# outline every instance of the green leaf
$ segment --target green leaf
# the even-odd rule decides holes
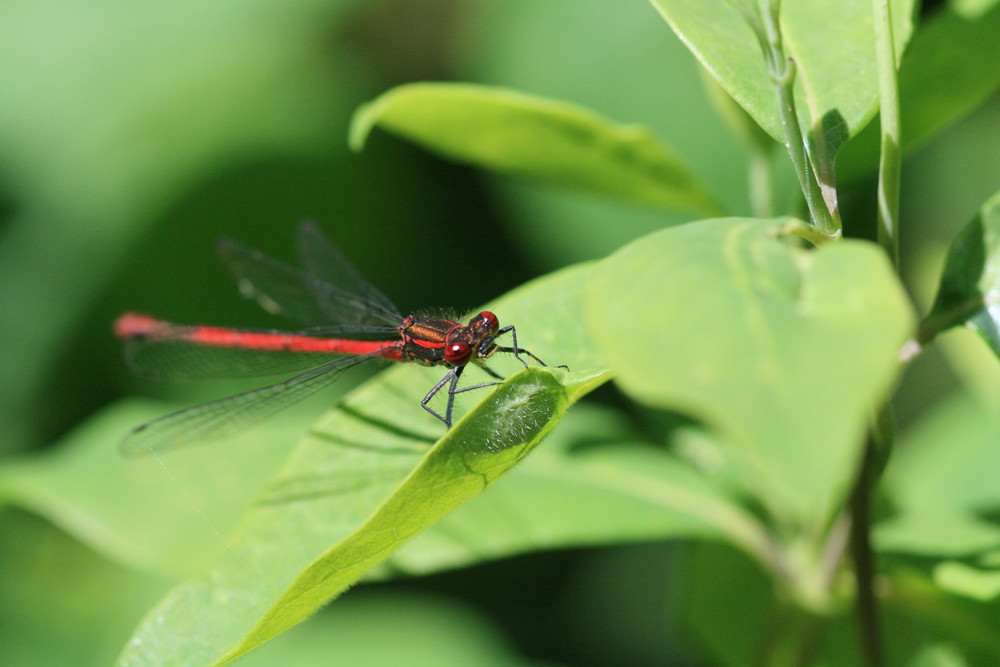
[[[945,403],[905,434],[885,474],[884,489],[895,510],[893,517],[877,525],[876,544],[880,550],[922,556],[966,556],[1000,548],[1000,529],[993,518],[1000,507],[1000,493],[996,481],[1000,475],[1000,421],[995,410],[986,410],[970,400],[956,398]]]
[[[526,455],[554,427],[570,404],[607,379],[596,350],[578,326],[582,285],[590,266],[581,264],[525,286],[490,307],[505,321],[518,322],[518,342],[553,364],[567,362],[575,371],[532,368],[518,373],[494,391],[462,393],[458,412],[477,399],[482,401],[445,434],[440,423],[421,408],[419,399],[441,374],[441,369],[399,365],[362,386],[312,430],[257,508],[245,516],[222,561],[205,576],[179,586],[149,615],[121,656],[124,665],[144,662],[202,664],[238,656],[300,621],[359,578],[406,540],[483,490]],[[520,366],[514,361],[490,363],[504,373]]]
[[[584,321],[618,373],[618,382],[627,393],[646,404],[692,415],[719,433],[736,478],[776,517],[816,528],[823,525],[840,501],[852,479],[870,411],[887,393],[899,367],[898,354],[910,331],[912,317],[908,301],[883,253],[871,243],[847,240],[809,252],[776,235],[783,221],[717,218],[661,231],[631,244],[601,263],[591,276]]]
[[[673,153],[642,126],[621,126],[577,105],[532,96],[500,88],[463,84],[424,83],[399,86],[357,110],[350,131],[350,144],[358,151],[376,125],[448,158],[520,176],[573,187],[641,204],[713,215],[721,210],[701,183]]]
[[[958,15],[968,20],[975,20],[992,9],[998,7],[998,0],[952,0],[948,4],[948,8],[953,11]]]
[[[406,540],[487,487],[527,454],[554,426],[571,401],[602,381],[600,373],[571,373],[564,384],[553,370],[528,369],[507,381],[468,414],[431,449],[424,449],[434,428],[433,419],[417,420],[420,405],[405,407],[384,401],[376,409],[372,399],[393,391],[384,381],[369,383],[310,435],[287,467],[273,494],[248,516],[232,540],[225,559],[206,576],[179,586],[149,615],[122,656],[123,665],[147,662],[196,664],[223,663],[245,653],[301,621],[353,583]],[[368,463],[368,478],[339,473],[345,469],[355,471]]]
[[[794,59],[796,68],[795,97],[803,128],[833,130],[846,137],[854,136],[872,117],[877,108],[878,88],[874,66],[875,56],[870,0],[862,0],[828,3],[805,0],[785,0],[780,3],[782,37],[787,56]],[[777,141],[785,143],[772,80],[767,73],[759,41],[740,10],[728,0],[650,0],[700,61],[734,99]],[[901,53],[912,31],[913,0],[893,0],[892,6],[896,52]],[[746,10],[753,11],[758,3],[746,3]]]
[[[0,468],[0,501],[36,512],[107,557],[131,567],[177,578],[203,571],[226,545],[220,535],[228,533],[261,493],[288,451],[287,444],[303,431],[302,421],[277,420],[231,441],[180,450],[164,461],[151,457],[140,459],[122,457],[118,445],[129,429],[182,406],[154,402],[122,401],[82,424],[47,454],[4,463]]]
[[[728,541],[760,560],[768,560],[769,550],[763,528],[725,485],[665,450],[635,441],[619,418],[613,420],[611,410],[583,404],[573,409],[541,448],[509,474],[501,485],[474,499],[410,541],[385,562],[389,573],[422,574],[533,550],[645,540],[689,538]]]
[[[921,326],[921,341],[928,341],[942,331],[962,323],[979,334],[993,350],[994,354],[1000,355],[1000,191],[985,202],[977,215],[962,231],[952,244],[934,304]]]
[[[1000,573],[996,572],[996,562],[992,563],[990,567],[979,568],[959,561],[947,561],[937,565],[934,570],[934,580],[943,590],[983,602],[991,602],[1000,597]]]
[[[705,184],[727,212],[746,209],[747,191],[746,159],[742,147],[728,132],[705,95],[700,68],[680,41],[665,33],[663,23],[651,17],[648,3],[605,0],[588,3],[584,12],[578,3],[556,2],[469,2],[462,14],[466,47],[460,60],[460,77],[468,81],[506,86],[583,105],[608,118],[643,123],[674,150]],[[634,239],[664,227],[692,220],[690,214],[647,207],[621,206],[619,201],[578,195],[572,191],[509,178],[491,178],[489,184],[495,204],[506,213],[506,220],[536,264],[558,266],[606,255]],[[776,201],[784,201],[800,190],[786,159],[778,163],[780,177],[776,185]],[[636,82],[663,82],[637,86]]]

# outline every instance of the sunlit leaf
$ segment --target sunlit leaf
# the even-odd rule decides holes
[[[776,233],[783,221],[720,219],[692,223],[647,236],[606,259],[594,272],[587,298],[586,323],[618,374],[617,380],[627,393],[646,404],[693,415],[720,433],[737,480],[778,518],[821,526],[841,501],[854,472],[872,406],[886,394],[898,370],[900,349],[908,336],[912,317],[906,296],[882,252],[872,244],[852,240],[808,251]]]
[[[575,397],[600,380],[600,375],[585,374],[565,385],[549,370],[527,370],[497,389],[428,451],[433,417],[412,426],[415,413],[399,406],[381,406],[380,414],[368,412],[370,396],[378,387],[358,395],[332,423],[321,424],[286,469],[275,496],[249,515],[233,539],[227,556],[208,575],[177,587],[149,616],[123,654],[123,665],[145,662],[208,664],[237,657],[301,621],[353,583],[405,541],[486,488],[541,441]],[[367,458],[371,464],[368,478],[351,478],[331,468],[332,462],[345,456]],[[354,428],[330,431],[328,427],[340,421],[355,421]],[[417,465],[408,472],[405,463]]]
[[[759,560],[768,560],[765,532],[729,488],[671,452],[629,439],[634,437],[613,411],[583,404],[570,412],[553,435],[488,494],[479,496],[410,541],[386,561],[387,573],[421,574],[533,550],[593,544],[615,544],[628,541],[691,538],[729,541]]]
[[[398,366],[364,385],[311,431],[256,509],[245,516],[220,563],[205,576],[177,587],[147,618],[122,656],[125,664],[148,661],[204,664],[244,653],[300,621],[357,580],[408,539],[483,490],[527,454],[550,431],[573,401],[608,379],[597,354],[580,327],[566,327],[565,322],[579,322],[581,281],[590,268],[583,264],[526,285],[490,307],[505,321],[518,323],[518,342],[551,363],[566,361],[574,371],[533,369],[521,372],[497,389],[461,394],[459,410],[475,405],[449,432],[421,408],[419,399],[441,374],[441,369]],[[516,361],[490,363],[504,373],[520,367]]]
[[[618,125],[582,107],[499,88],[464,84],[421,83],[397,87],[357,111],[351,130],[351,146],[360,149],[375,126],[415,142],[450,159],[534,179],[569,186],[638,203],[707,214],[719,213],[719,208],[705,188],[678,158],[644,127]]]
[[[834,132],[835,144],[857,133],[871,118],[877,109],[878,89],[874,65],[875,59],[871,2],[863,0],[828,3],[805,0],[785,0],[780,3],[782,39],[787,56],[794,59],[796,72],[795,95],[802,127]],[[738,6],[742,4],[745,11],[754,12],[761,3],[751,2],[734,3],[727,0],[650,0],[678,35],[733,98],[776,140],[783,143],[784,137],[773,84],[766,71],[764,58],[757,38]],[[912,31],[913,0],[896,0],[891,3],[896,54],[901,53]]]

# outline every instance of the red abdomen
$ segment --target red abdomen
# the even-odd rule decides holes
[[[118,318],[114,327],[115,334],[120,338],[153,342],[171,342],[188,343],[201,346],[273,351],[286,351],[292,353],[320,353],[354,355],[363,355],[381,352],[380,356],[395,360],[402,360],[401,341],[371,341],[321,337],[276,331],[257,331],[222,327],[182,325],[160,320],[144,314],[127,313]]]

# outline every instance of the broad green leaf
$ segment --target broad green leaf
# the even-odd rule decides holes
[[[162,458],[122,458],[118,447],[123,436],[130,428],[183,406],[126,401],[104,411],[67,436],[49,454],[0,465],[0,500],[37,512],[107,556],[138,568],[178,576],[202,570],[225,544],[222,535],[228,534],[241,514],[251,505],[321,407],[307,404],[227,442],[215,442],[183,448]],[[579,291],[585,269],[581,267],[545,284],[520,290],[516,299],[495,304],[505,324],[518,322],[519,342],[554,364],[564,362],[576,369],[598,366],[580,326],[567,327],[564,322],[579,322]],[[412,398],[401,398],[397,391],[389,391],[391,400],[416,404],[442,373],[435,369],[411,378]],[[521,367],[515,360],[495,358],[490,364],[507,374]],[[481,392],[464,393],[460,405],[472,404]],[[325,392],[312,402],[331,402],[330,392]]]
[[[719,433],[737,480],[778,518],[818,529],[840,503],[853,475],[870,412],[886,395],[899,368],[898,354],[910,331],[912,317],[908,301],[883,253],[871,243],[844,241],[811,252],[778,235],[782,221],[717,218],[657,232],[626,247],[597,266],[590,281],[584,320],[617,373],[622,389],[645,404],[692,415]]]
[[[979,334],[993,350],[994,354],[1000,355],[1000,192],[984,203],[978,215],[962,231],[952,244],[935,301],[921,328],[921,340],[926,341],[938,333],[953,326],[964,324]]]
[[[674,150],[699,177],[727,211],[743,211],[747,205],[746,153],[722,122],[705,95],[700,68],[687,49],[654,15],[648,3],[616,0],[589,0],[583,12],[579,2],[510,2],[502,0],[467,3],[461,17],[464,37],[457,78],[493,85],[500,85],[555,99],[569,100],[615,120],[643,123]],[[505,220],[538,265],[558,266],[605,256],[632,240],[666,226],[691,221],[691,214],[648,207],[621,206],[620,201],[579,195],[568,189],[547,187],[518,179],[496,177],[487,179],[495,203],[505,214]],[[775,187],[777,201],[786,201],[800,190],[785,156],[778,166],[780,174]],[[636,86],[636,82],[661,82]]]
[[[870,0],[854,0],[832,3],[807,0],[782,0],[780,22],[786,55],[794,60],[796,69],[795,96],[803,130],[810,128],[834,132],[834,145],[855,134],[870,120],[877,108],[878,88],[874,67],[874,43]],[[747,2],[735,3],[725,0],[650,0],[700,61],[734,99],[777,141],[785,143],[773,83],[767,73],[758,39],[737,5],[751,12],[764,3]],[[912,31],[913,0],[893,0],[892,7],[896,53],[901,53]]]
[[[288,445],[303,431],[302,421],[277,420],[231,441],[180,450],[165,460],[126,458],[120,453],[119,443],[129,429],[181,406],[150,402],[124,401],[101,412],[68,435],[59,445],[43,455],[11,461],[0,466],[0,502],[24,508],[39,514],[109,558],[141,570],[178,577],[195,575],[214,561],[225,544],[222,536],[231,530],[240,516],[252,505],[289,451]]]
[[[204,664],[242,654],[298,622],[354,582],[406,540],[480,492],[522,458],[549,432],[572,402],[608,378],[599,357],[579,326],[582,283],[590,268],[584,264],[555,274],[521,288],[491,307],[504,322],[518,322],[518,342],[552,364],[566,362],[574,371],[532,369],[521,372],[493,391],[462,393],[459,413],[476,400],[481,402],[448,432],[420,407],[419,400],[441,374],[440,369],[401,365],[366,383],[312,430],[256,509],[247,514],[229,543],[225,557],[207,575],[177,587],[147,618],[121,657],[124,665],[146,662]],[[520,367],[515,360],[490,363],[505,374]]]
[[[374,126],[404,137],[447,158],[520,176],[573,187],[637,203],[704,214],[717,214],[720,209],[708,192],[677,156],[643,127],[618,125],[591,111],[571,104],[532,96],[500,88],[464,84],[424,83],[399,86],[357,110],[350,132],[350,144],[360,150]]]
[[[967,399],[953,399],[943,405],[904,435],[886,471],[884,483],[885,493],[895,510],[892,517],[878,525],[875,535],[878,549],[920,556],[966,556],[1000,548],[1000,529],[992,518],[1000,506],[1000,493],[996,481],[1000,475],[1000,423],[995,410],[985,410]]]
[[[1000,40],[995,38],[1000,32],[1000,7],[995,4],[990,10],[974,17],[963,17],[956,9],[943,7],[934,12],[915,34],[900,64],[898,80],[903,152],[911,152],[980,106],[1000,85]],[[874,172],[878,162],[879,140],[879,123],[872,122],[840,152],[837,164],[838,177],[846,181]]]
[[[545,436],[573,400],[603,380],[601,374],[576,372],[560,382],[561,372],[529,368],[499,387],[429,450],[435,428],[432,416],[422,420],[419,409],[384,382],[369,383],[328,419],[321,423],[296,452],[273,491],[245,520],[230,542],[230,549],[222,561],[205,576],[182,584],[148,615],[121,657],[122,664],[211,664],[228,662],[298,623],[356,581],[408,539],[483,490],[527,454]],[[358,468],[368,467],[368,478],[358,475]]]

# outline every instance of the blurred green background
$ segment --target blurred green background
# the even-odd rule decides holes
[[[279,258],[290,259],[294,225],[311,217],[404,312],[425,307],[473,308],[530,278],[576,261],[602,257],[633,237],[685,219],[505,179],[442,162],[381,133],[358,155],[346,149],[347,123],[354,108],[394,85],[417,80],[460,80],[502,85],[585,104],[618,121],[645,123],[676,149],[733,214],[748,214],[745,154],[711,110],[695,61],[649,5],[641,0],[550,0],[528,3],[503,0],[234,0],[133,3],[122,0],[0,2],[0,221],[0,454],[12,462],[48,450],[96,411],[134,393],[191,401],[205,397],[205,389],[141,384],[124,370],[109,326],[119,313],[135,309],[178,321],[254,326],[279,325],[240,297],[212,251],[215,238],[230,235]],[[246,664],[388,664],[405,656],[408,664],[508,664],[543,661],[579,664],[681,664],[695,661],[676,619],[680,587],[671,565],[684,555],[668,544],[526,556],[418,581],[362,586]],[[40,517],[10,506],[0,510],[0,665],[108,664],[140,617],[170,584],[107,561]],[[927,303],[945,245],[1000,182],[1000,99],[921,147],[904,165],[904,257],[918,302]],[[1000,382],[972,337],[958,331],[913,366],[898,404],[903,426],[951,392],[970,392],[991,400],[1000,399]],[[862,180],[845,190],[847,206],[870,206],[871,184]],[[791,181],[781,165],[778,202],[792,201]]]

